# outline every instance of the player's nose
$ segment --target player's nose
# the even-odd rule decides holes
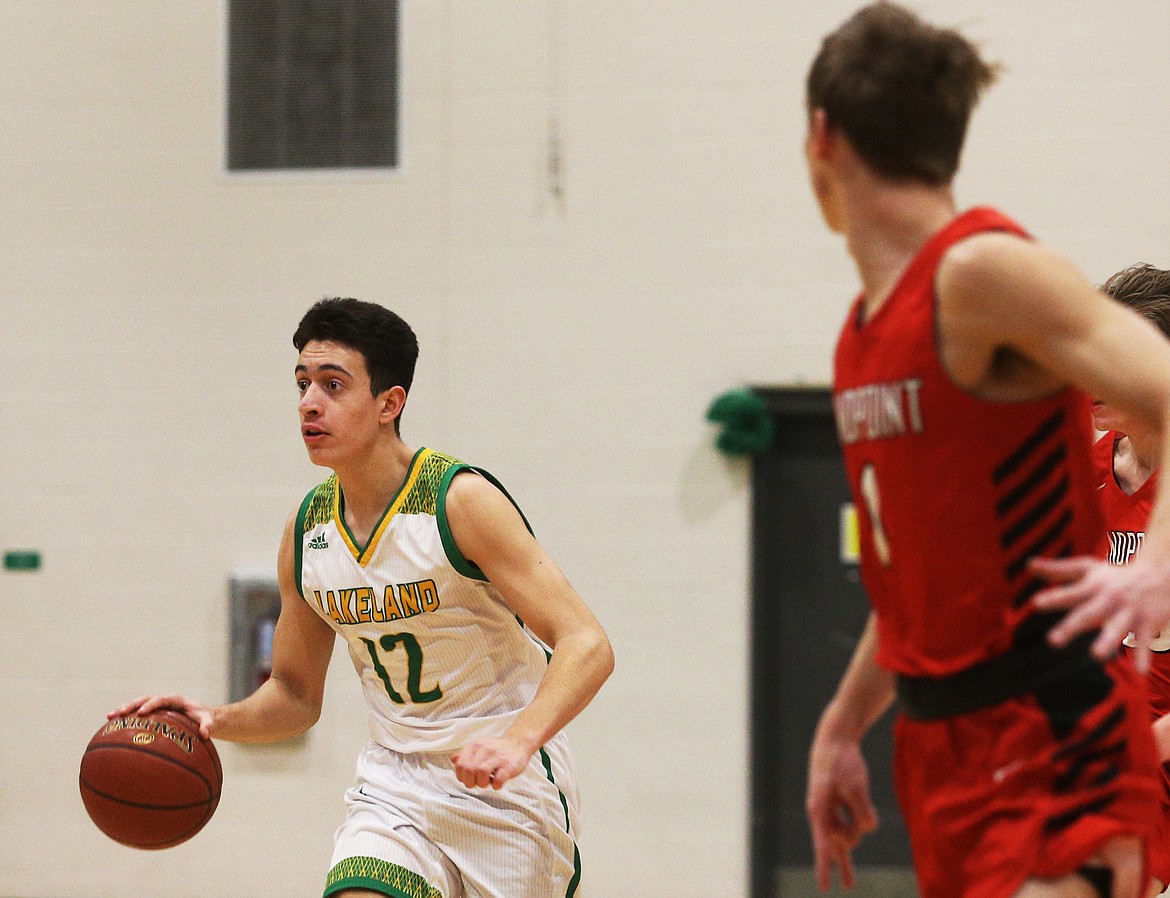
[[[298,406],[300,412],[303,417],[311,416],[319,413],[320,407],[319,401],[320,393],[315,384],[309,384],[306,388],[300,395]]]

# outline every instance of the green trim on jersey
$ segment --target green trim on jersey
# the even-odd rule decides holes
[[[372,857],[350,857],[340,861],[329,871],[323,898],[345,889],[363,889],[370,890],[395,898],[443,898],[442,893],[427,882],[422,876],[397,865]]]
[[[419,514],[436,515],[440,486],[447,471],[453,466],[466,466],[459,459],[432,450],[423,461],[410,491],[404,498],[398,510],[400,514]]]
[[[306,494],[298,513],[295,530],[295,575],[298,592],[304,598],[302,578],[304,534],[319,524],[335,521],[342,535],[356,551],[355,558],[364,565],[379,540],[392,513],[433,515],[436,519],[445,553],[453,568],[465,577],[486,582],[488,578],[477,566],[463,556],[456,544],[447,519],[445,507],[447,492],[454,477],[464,471],[472,471],[487,479],[514,505],[530,533],[532,528],[519,505],[497,479],[484,469],[467,464],[454,457],[420,447],[413,457],[404,482],[388,505],[365,547],[358,549],[344,520],[343,505],[344,497],[335,473]]]
[[[359,545],[345,520],[344,509],[344,493],[339,487],[334,509],[334,518],[344,539],[348,544],[353,555],[360,565],[365,566],[376,550],[391,518],[401,511],[401,505],[414,490],[415,484],[422,469],[424,460],[434,453],[430,450],[421,446],[412,456],[403,480],[379,518],[364,545]]]
[[[484,469],[453,460],[453,464],[445,470],[439,483],[437,496],[436,515],[441,538],[448,560],[457,571],[464,576],[486,582],[488,578],[479,567],[463,556],[456,544],[446,515],[446,495],[455,476],[464,471],[472,471],[485,478],[498,489],[512,504],[520,515],[527,529],[533,534],[532,528],[519,505],[497,479]]]
[[[548,780],[556,787],[565,816],[565,829],[572,839],[572,834],[567,800],[562,790],[556,784],[552,769],[551,759],[544,747],[540,747],[539,752]],[[579,848],[574,837],[573,839],[574,853],[574,874],[570,881],[565,894],[565,898],[573,898],[579,885],[582,871]]]
[[[335,473],[308,492],[301,504],[296,521],[294,535],[294,551],[295,579],[298,592],[304,599],[302,583],[303,546],[305,531],[332,519],[334,499],[337,488],[337,479]]]
[[[336,495],[339,490],[337,475],[333,474],[312,490],[306,498],[303,509],[304,515],[302,533],[320,524],[329,522],[333,517]]]

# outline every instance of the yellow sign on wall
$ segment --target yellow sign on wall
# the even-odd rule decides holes
[[[841,561],[846,564],[858,564],[860,560],[860,536],[856,508],[852,503],[843,503],[840,508],[840,553]]]

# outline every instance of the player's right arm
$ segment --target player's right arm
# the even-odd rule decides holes
[[[278,580],[281,596],[281,611],[274,634],[271,676],[253,694],[238,702],[213,707],[201,704],[181,695],[144,696],[127,703],[110,713],[110,717],[149,712],[161,708],[176,708],[196,720],[203,735],[230,741],[247,742],[277,741],[301,735],[319,719],[326,676],[335,640],[334,632],[301,597],[296,585],[295,556],[295,512],[288,520],[282,538],[278,560]]]
[[[936,281],[941,339],[950,372],[962,386],[986,396],[986,390],[1026,386],[1024,393],[999,398],[1029,399],[1069,383],[1133,417],[1161,438],[1170,431],[1170,345],[1158,329],[1134,311],[1101,295],[1065,258],[1040,245],[1002,232],[975,235],[950,249],[940,265]],[[1128,631],[1137,637],[1136,663],[1143,672],[1148,662],[1148,643],[1170,618],[1170,491],[1158,488],[1140,555],[1131,565],[1117,566],[1097,558],[1033,559],[1031,571],[1051,583],[1033,598],[1034,607],[1048,610],[1071,608],[1068,614],[1050,630],[1050,640],[1064,646],[1077,633],[1100,629],[1092,649],[1099,658],[1111,657]],[[1170,466],[1170,439],[1161,439],[1160,468]],[[1010,358],[1027,361],[1027,367],[998,364]]]
[[[863,836],[877,829],[878,817],[871,799],[867,766],[862,755],[860,743],[863,736],[891,705],[895,696],[893,675],[876,663],[877,638],[876,615],[872,612],[836,693],[820,717],[810,751],[806,800],[806,811],[811,829],[818,885],[823,892],[831,887],[833,869],[837,869],[844,888],[851,888],[854,880],[851,853]]]

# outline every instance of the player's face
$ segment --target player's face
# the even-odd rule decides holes
[[[1092,424],[1098,431],[1115,431],[1144,443],[1148,442],[1151,435],[1149,427],[1142,424],[1140,420],[1132,417],[1107,403],[1095,400],[1092,407]]]
[[[377,397],[370,395],[370,380],[364,358],[357,350],[329,341],[310,341],[300,353],[295,370],[296,381],[300,395],[298,406],[302,436],[312,462],[324,466],[335,467],[371,448],[387,424],[393,429],[394,410],[387,414],[386,392]]]
[[[1124,434],[1129,434],[1131,421],[1127,415],[1107,403],[1097,400],[1092,403],[1092,420],[1094,428],[1100,431],[1114,431]]]

